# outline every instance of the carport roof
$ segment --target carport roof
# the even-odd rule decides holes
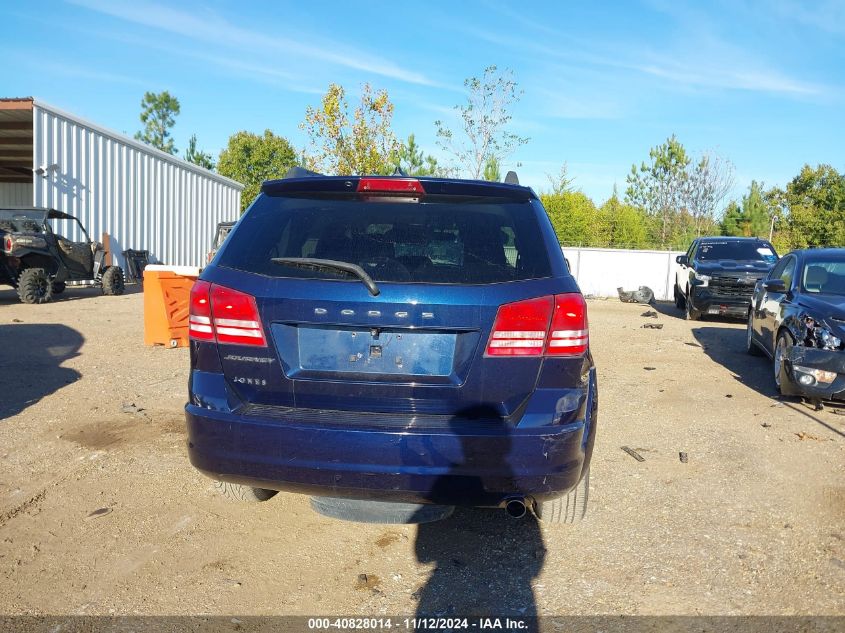
[[[0,98],[0,182],[17,182],[32,183],[33,143],[33,106],[34,100],[31,96],[21,98]]]

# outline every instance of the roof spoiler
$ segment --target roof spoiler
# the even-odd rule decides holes
[[[317,172],[312,171],[299,166],[294,166],[289,169],[285,175],[284,179],[298,178],[315,177],[323,176],[324,175]]]

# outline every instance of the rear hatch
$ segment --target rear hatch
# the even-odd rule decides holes
[[[250,407],[265,411],[344,412],[361,416],[392,415],[504,418],[514,415],[534,390],[543,361],[542,355],[556,295],[577,292],[542,207],[529,189],[501,186],[479,186],[461,193],[438,181],[424,182],[384,179],[318,179],[323,191],[299,191],[289,183],[267,188],[236,227],[216,261],[202,277],[210,286],[215,320],[232,304],[234,329],[253,321],[248,313],[237,313],[240,299],[214,301],[214,287],[233,290],[253,298],[262,337],[237,336],[219,345],[220,364],[232,387]],[[539,297],[544,298],[517,312],[492,349],[487,346],[501,306]],[[395,191],[395,182],[411,182],[409,191]],[[357,272],[342,271],[338,265],[359,267]]]

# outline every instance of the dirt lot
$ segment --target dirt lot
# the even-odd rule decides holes
[[[430,525],[389,527],[338,522],[313,514],[305,497],[283,494],[262,505],[237,505],[218,497],[210,481],[191,468],[186,456],[182,406],[186,397],[187,351],[142,346],[142,296],[103,297],[95,290],[68,291],[62,300],[46,306],[20,306],[12,290],[0,290],[0,614],[412,614],[419,609],[428,612],[547,614],[845,614],[845,418],[830,408],[818,413],[797,401],[775,399],[768,361],[744,355],[744,324],[720,321],[686,323],[672,306],[661,305],[658,320],[641,317],[644,307],[611,301],[590,301],[592,343],[601,381],[600,423],[592,470],[591,509],[583,525],[551,529],[528,519],[511,520],[501,511],[458,510],[449,520]],[[646,458],[639,463],[619,448],[633,447]],[[663,323],[662,330],[640,328],[646,322]],[[679,450],[689,454],[688,464],[679,461]]]

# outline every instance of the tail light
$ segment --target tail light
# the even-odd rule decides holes
[[[197,281],[192,288],[190,300],[189,334],[192,339],[203,341],[215,341],[219,344],[251,345],[265,347],[266,343],[254,296],[204,281]]]
[[[573,356],[583,354],[588,348],[588,329],[586,305],[582,296],[576,292],[552,296],[547,296],[503,305],[499,308],[486,350],[486,356]]]
[[[364,177],[359,180],[357,188],[357,193],[362,194],[368,194],[375,199],[382,196],[389,196],[400,201],[407,200],[417,200],[426,194],[425,190],[420,181],[414,178],[393,178],[371,177]]]
[[[11,252],[13,249],[13,241],[11,237],[10,236],[6,236],[4,240],[4,250],[7,252]]]

